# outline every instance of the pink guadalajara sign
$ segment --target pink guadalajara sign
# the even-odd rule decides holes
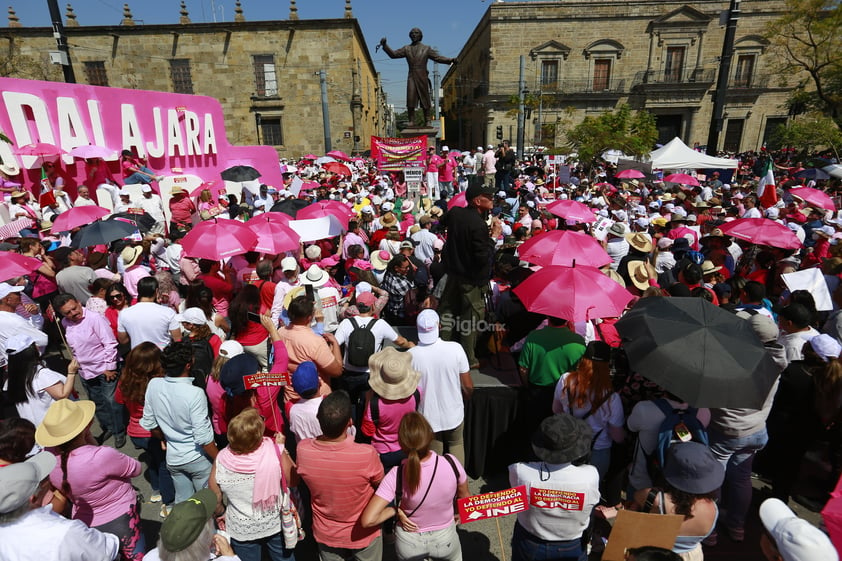
[[[39,159],[14,155],[17,148],[35,142],[55,144],[68,152],[74,147],[91,144],[107,147],[117,152],[127,148],[148,159],[149,166],[162,175],[194,174],[207,181],[220,180],[220,171],[235,165],[250,165],[262,173],[261,181],[275,185],[282,185],[277,152],[269,146],[231,146],[226,137],[222,107],[215,98],[203,96],[7,78],[0,78],[0,130],[14,142],[13,146],[0,141],[0,155],[4,162],[14,162],[21,166],[27,188],[40,180]],[[79,185],[85,180],[84,161],[65,154],[62,158],[67,174]],[[121,178],[119,163],[109,161],[109,167],[116,178]],[[75,196],[75,189],[71,183],[69,191]]]

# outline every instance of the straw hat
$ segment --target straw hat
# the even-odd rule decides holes
[[[125,267],[128,268],[136,264],[140,258],[142,254],[143,250],[143,246],[126,246],[121,253],[121,258],[123,262]]]
[[[329,276],[327,272],[316,264],[312,264],[304,275],[301,276],[300,281],[303,285],[311,285],[317,289],[322,287],[329,281]]]
[[[651,239],[645,234],[641,232],[636,232],[638,233],[627,234],[625,238],[632,248],[643,253],[650,253],[653,249],[653,245]]]
[[[10,199],[12,199],[22,197],[26,197],[29,193],[18,190],[15,190],[9,195]]]
[[[657,278],[657,272],[652,265],[645,261],[634,260],[628,262],[628,270],[629,276],[634,286],[641,290],[645,290],[649,288],[649,280],[652,279]]]
[[[378,271],[385,270],[388,264],[392,257],[390,253],[384,250],[380,250],[372,253],[370,259],[373,268]]]
[[[88,427],[93,418],[96,407],[93,401],[86,400],[74,401],[67,399],[62,399],[52,403],[40,425],[36,428],[35,439],[38,444],[45,447],[62,445],[72,440]]]
[[[389,211],[385,213],[380,217],[380,223],[383,228],[389,228],[396,225],[398,221],[396,216],[393,212]]]
[[[713,262],[709,260],[705,260],[702,264],[702,272],[703,276],[705,276],[719,271],[723,268],[720,266],[716,266]]]
[[[182,185],[174,185],[171,189],[171,195],[173,195],[182,194],[186,192],[181,186]]]
[[[623,278],[616,270],[610,268],[610,266],[606,266],[601,269],[602,272],[611,279],[619,284],[625,288],[626,286],[625,280]]]
[[[292,300],[300,296],[305,295],[306,289],[302,286],[298,286],[287,292],[284,298],[283,303],[283,308],[288,310],[290,304]]]
[[[0,165],[0,172],[2,172],[8,176],[12,177],[17,175],[21,172],[19,168],[15,163],[4,163]]]
[[[397,400],[407,398],[415,392],[421,374],[412,368],[412,354],[404,352],[400,352],[391,346],[385,349],[372,355],[369,359],[370,376],[369,383],[371,389],[384,399]]]

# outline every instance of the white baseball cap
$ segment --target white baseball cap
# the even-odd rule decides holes
[[[838,561],[839,557],[837,552],[827,535],[805,520],[798,518],[790,508],[780,500],[775,498],[770,498],[762,503],[759,510],[760,518],[764,526],[774,541],[774,545],[784,561]]]
[[[420,312],[416,321],[419,343],[426,345],[435,343],[439,337],[439,315],[433,310],[427,309]]]
[[[292,257],[287,257],[281,260],[281,267],[282,271],[295,271],[298,266],[297,260]]]
[[[151,187],[147,184],[143,184],[145,185],[142,185],[141,190],[143,193],[147,193],[152,192],[152,191]]]
[[[10,293],[21,292],[24,290],[24,286],[15,286],[4,282],[0,284],[0,299],[7,297]]]

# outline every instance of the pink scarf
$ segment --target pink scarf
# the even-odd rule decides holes
[[[246,474],[254,474],[253,495],[253,508],[266,512],[278,508],[278,500],[281,484],[281,469],[279,457],[275,450],[275,443],[269,437],[263,437],[261,444],[255,451],[245,454],[236,454],[228,447],[219,452],[217,459],[223,467],[234,472]]]

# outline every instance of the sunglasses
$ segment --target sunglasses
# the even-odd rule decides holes
[[[124,299],[124,295],[121,293],[117,293],[109,295],[109,299],[116,300],[120,299]]]

